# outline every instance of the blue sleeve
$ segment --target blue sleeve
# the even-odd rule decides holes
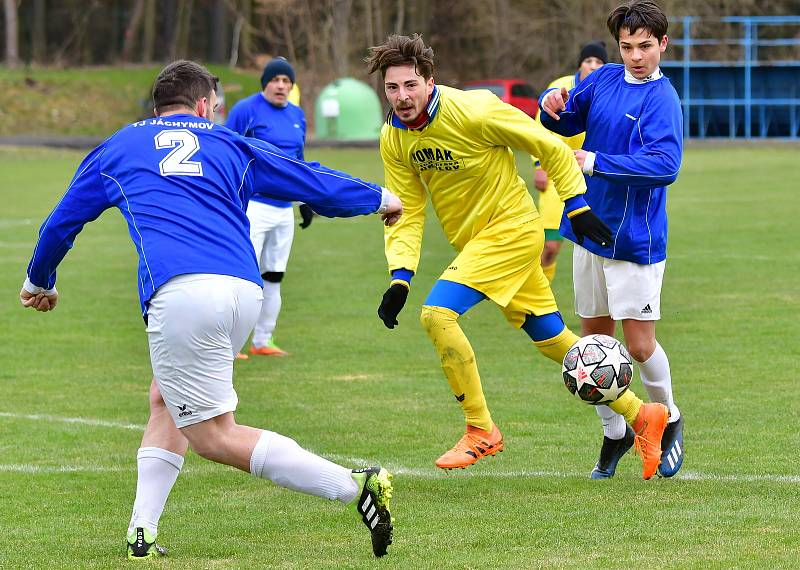
[[[104,211],[113,205],[107,197],[104,184],[100,174],[99,160],[105,148],[103,144],[89,154],[81,164],[62,198],[41,226],[38,240],[28,267],[28,277],[34,285],[49,289],[55,286],[57,267],[73,244],[75,238],[85,224],[96,219]]]
[[[574,88],[570,91],[565,110],[558,113],[560,120],[556,121],[547,113],[542,110],[540,114],[541,123],[549,130],[566,137],[573,136],[586,131],[586,124],[594,91],[595,80],[599,75],[597,71],[588,76]],[[542,93],[539,99],[539,106],[547,93],[556,90],[552,88]]]
[[[347,217],[375,213],[382,203],[382,186],[363,181],[346,173],[330,169],[317,163],[305,162],[289,156],[270,144],[251,138],[243,138],[244,142],[248,145],[253,159],[249,176],[250,191],[279,200],[304,202],[309,205],[316,213],[328,217]]]
[[[225,126],[235,132],[244,135],[247,129],[248,115],[245,110],[244,100],[238,102],[234,105],[229,113]]]
[[[299,157],[301,160],[305,160],[304,155],[304,151],[306,139],[306,120],[304,112],[300,109],[301,123],[302,134],[303,140],[303,144],[300,150]]]
[[[592,174],[616,183],[637,187],[665,186],[674,182],[677,178],[681,162],[683,137],[682,130],[683,117],[678,99],[667,91],[662,90],[648,102],[637,122],[638,131],[641,147],[632,154],[616,155],[597,152]]]

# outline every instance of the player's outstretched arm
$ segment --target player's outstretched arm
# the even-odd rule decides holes
[[[562,200],[586,191],[585,179],[577,165],[572,151],[563,140],[555,136],[540,124],[518,109],[499,101],[496,97],[488,96],[484,103],[484,111],[479,121],[482,138],[489,144],[521,150],[539,159],[541,166],[552,179]]]
[[[389,227],[394,225],[399,221],[403,214],[403,205],[399,197],[384,188],[384,199],[382,200],[382,204],[378,211],[380,214],[385,226]]]
[[[20,293],[20,300],[24,307],[31,307],[43,312],[54,309],[59,295],[55,289],[57,267],[72,246],[77,235],[83,228],[85,224],[97,218],[100,214],[111,206],[100,175],[100,161],[105,147],[101,145],[89,154],[81,164],[62,198],[41,226],[38,240],[28,267],[26,281]]]
[[[347,173],[328,168],[318,163],[308,162],[289,156],[272,145],[252,138],[242,138],[248,149],[253,161],[245,176],[244,187],[247,199],[254,190],[266,196],[281,200],[302,202],[309,205],[316,213],[328,217],[350,217],[375,213],[384,213],[379,210],[385,205],[386,196],[381,186],[357,178]]]

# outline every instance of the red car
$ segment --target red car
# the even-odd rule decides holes
[[[465,90],[486,89],[492,92],[496,95],[503,101],[512,105],[520,109],[531,117],[535,117],[538,109],[538,94],[532,85],[521,79],[489,79],[485,80],[467,82],[463,85]]]

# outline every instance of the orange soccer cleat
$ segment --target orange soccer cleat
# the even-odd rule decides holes
[[[643,479],[648,480],[655,474],[661,461],[661,444],[662,436],[666,427],[670,411],[661,403],[647,403],[642,405],[632,427],[635,433],[635,446],[643,461]]]
[[[465,468],[475,463],[480,459],[488,455],[493,456],[504,449],[503,437],[497,426],[493,425],[491,433],[474,426],[467,425],[466,432],[452,449],[448,451],[436,460],[435,465],[440,468],[444,469]]]
[[[283,357],[289,355],[289,353],[283,350],[276,345],[275,345],[274,341],[270,340],[267,345],[260,347],[252,346],[249,350],[250,354],[254,355],[273,356]]]

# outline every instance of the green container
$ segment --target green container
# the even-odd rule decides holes
[[[373,89],[366,83],[348,77],[339,79],[324,87],[316,101],[315,110],[315,138],[319,140],[341,140],[345,141],[364,140],[378,140],[384,117],[382,107],[379,98]]]

